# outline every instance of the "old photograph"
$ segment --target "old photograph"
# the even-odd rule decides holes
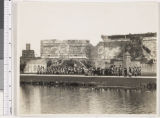
[[[19,114],[25,115],[40,114],[157,114],[157,98],[156,100],[157,92],[156,88],[157,84],[157,42],[158,20],[158,4],[155,2],[74,2],[29,2],[18,2],[16,5],[16,32],[18,64],[19,70],[18,80],[19,84],[18,93],[19,98],[18,103]]]

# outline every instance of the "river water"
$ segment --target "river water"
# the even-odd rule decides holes
[[[20,113],[23,114],[152,114],[156,113],[156,91],[126,91],[121,89],[101,90],[94,90],[90,87],[86,88],[78,87],[66,87],[68,86],[62,87],[58,86],[54,87],[41,86],[25,85],[21,85],[20,90]]]

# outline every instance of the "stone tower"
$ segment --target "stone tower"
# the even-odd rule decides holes
[[[131,62],[131,56],[129,52],[128,51],[124,53],[123,58],[123,68],[126,68],[128,70],[130,66]]]
[[[30,50],[30,44],[26,44],[26,50]]]

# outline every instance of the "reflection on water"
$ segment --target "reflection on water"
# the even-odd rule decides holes
[[[91,88],[69,87],[54,87],[40,86],[24,85],[19,88],[21,88],[20,93],[20,113],[23,114],[56,114],[54,113],[63,114],[116,114],[141,114],[156,113],[156,91],[135,91],[115,90],[117,89],[111,90],[94,90]]]

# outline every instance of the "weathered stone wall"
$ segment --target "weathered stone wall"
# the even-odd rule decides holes
[[[44,40],[42,41],[41,42],[41,57],[44,58],[64,58],[62,59],[71,58],[88,58],[89,56],[89,47],[88,49],[89,41],[87,40]]]
[[[142,72],[141,70],[142,75],[151,75],[154,76],[152,75],[156,76],[157,74],[157,65],[155,64],[141,64],[141,68]]]
[[[144,52],[146,57],[150,58],[151,59],[158,60],[156,59],[157,47],[156,49],[157,45],[156,47],[157,39],[156,41],[155,37],[151,37],[147,38],[147,37],[143,39],[143,45],[149,49],[151,51],[150,54],[148,54],[145,52]]]
[[[45,68],[43,69],[45,70],[47,66],[47,60],[45,59],[31,59],[33,60],[28,60],[26,63],[26,65],[24,69],[24,73],[37,73],[38,71],[38,66]]]
[[[68,53],[69,48],[67,44],[67,42],[63,42],[58,40],[42,40],[41,43],[41,57],[44,58],[59,58],[61,53],[62,55],[67,56],[67,51]],[[60,48],[61,46],[61,50]]]
[[[95,51],[96,55],[91,57],[94,58],[95,62],[95,66],[98,67],[103,66],[104,68],[106,64],[107,65],[111,63],[111,60],[115,59],[119,59],[120,57],[122,60],[123,54],[126,50],[128,47],[129,53],[130,51],[132,61],[136,61],[137,58],[139,58],[139,61],[142,61],[144,57],[139,55],[138,57],[134,56],[133,55],[131,52],[144,55],[147,60],[153,59],[156,60],[156,39],[155,35],[154,37],[148,36],[150,37],[141,37],[141,36],[138,38],[142,38],[142,44],[141,44],[137,42],[134,37],[133,37],[129,38],[130,37],[126,38],[124,35],[124,38],[116,38],[112,39],[107,37],[107,36],[102,36],[103,42],[101,42],[94,48],[98,51]],[[136,42],[131,41],[132,39],[133,38],[135,41]],[[144,45],[146,47],[141,47]],[[145,51],[144,48],[147,48]],[[129,48],[133,48],[132,50]],[[133,50],[134,49],[136,50]],[[148,50],[150,51],[147,51]]]
[[[22,53],[22,58],[34,58],[35,57],[34,50],[23,50]]]
[[[95,66],[97,67],[101,67],[105,68],[106,65],[111,63],[112,58],[113,59],[116,59],[122,57],[123,53],[122,53],[124,49],[125,44],[126,46],[127,41],[112,41],[108,42],[100,42],[95,48],[97,51],[94,52],[98,53],[94,55],[96,56],[92,55],[92,59],[93,57],[95,61]]]

